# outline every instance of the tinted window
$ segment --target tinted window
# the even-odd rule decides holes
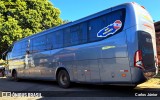
[[[80,24],[79,24],[72,26],[69,28],[64,29],[64,46],[71,46],[80,44],[88,42],[87,41],[87,23],[82,23]]]
[[[99,17],[101,18],[92,19],[94,20],[89,21],[89,41],[93,42],[92,41],[100,40],[102,38],[97,38],[97,34],[101,29],[105,27],[105,21],[103,17]]]
[[[64,29],[63,33],[64,31],[64,46],[71,46],[72,44],[70,43],[72,43],[71,39],[72,41],[72,36],[70,32],[70,28],[65,28],[67,29]]]
[[[80,35],[80,43],[86,43],[87,41],[87,23],[86,22],[81,24],[80,25],[80,31],[79,29]]]
[[[46,41],[47,43],[46,39],[46,35],[42,35],[44,36],[35,37],[33,40],[33,45],[32,52],[38,52],[46,50]]]
[[[103,16],[96,18],[93,19],[89,21],[89,42],[91,42],[101,40],[105,38],[115,34],[121,31],[122,31],[124,23],[125,15],[125,10],[121,9],[123,10],[114,11]],[[116,29],[114,25],[120,25],[122,26],[118,29]],[[101,32],[102,34],[102,36],[98,36],[98,34],[96,34]],[[118,24],[115,22],[120,21],[121,23],[122,24]],[[109,34],[108,36],[108,33],[115,33],[113,34]]]
[[[52,33],[51,33],[47,35],[47,49],[54,49],[63,47],[63,31],[57,31]]]
[[[11,52],[13,48],[13,45],[11,45],[8,49],[8,50],[6,51]]]
[[[13,57],[20,56],[21,54],[21,42],[19,43],[14,44],[13,53],[12,52]]]
[[[21,54],[24,55],[26,54],[27,46],[27,44],[28,46],[27,41],[25,41],[21,43]]]
[[[106,21],[106,25],[108,25],[114,23],[114,21],[119,20],[122,22],[122,26],[121,31],[123,28],[125,17],[125,10],[123,9],[121,10],[115,11],[108,14],[109,15],[104,16]]]
[[[71,44],[74,45],[81,43],[80,42],[80,34],[79,25],[76,25],[71,27],[71,32],[70,30],[71,34]]]
[[[125,15],[125,10],[123,9],[115,11],[114,11],[105,15],[92,19],[86,22],[81,23],[67,28],[63,29],[60,30],[52,33],[50,33],[46,35],[33,38],[30,41],[30,52],[36,52],[53,49],[60,48],[64,46],[64,47],[76,45],[88,42],[92,42],[104,39],[117,33],[121,31],[122,31],[124,25]],[[116,31],[115,32],[115,33],[105,37],[98,37],[97,34],[98,33],[103,29],[114,23],[116,20],[120,20],[122,23],[122,25],[120,29]],[[21,54],[24,54],[26,50],[26,43],[28,42],[25,42],[20,45],[22,45],[22,49]],[[21,51],[17,49],[20,47],[16,46],[14,52],[18,52]],[[18,56],[18,53],[15,53],[15,55],[17,54]]]
[[[56,43],[54,42],[56,38],[54,34],[55,33],[51,33],[47,35],[47,47],[46,47],[49,51],[49,49],[53,49],[53,43]]]
[[[29,52],[32,53],[33,51],[32,52],[33,48],[33,39],[35,38],[33,38],[29,40]]]
[[[143,31],[139,31],[137,32],[138,36],[138,46],[139,50],[142,50],[142,53],[143,63],[146,70],[149,68],[149,69],[154,67],[155,65],[154,50],[152,40],[151,34],[148,33]]]
[[[63,47],[63,31],[57,31],[56,33],[55,31],[56,37],[56,46],[54,47],[58,48]]]

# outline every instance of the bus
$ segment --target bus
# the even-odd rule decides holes
[[[8,63],[8,68],[6,69],[6,73],[7,77],[10,77],[15,80],[24,79],[31,79],[52,80],[57,81],[60,87],[64,88],[68,88],[71,84],[71,82],[80,83],[100,84],[109,85],[118,85],[129,86],[134,87],[141,83],[142,83],[155,76],[158,72],[156,45],[155,31],[152,18],[146,9],[138,4],[134,2],[126,3],[98,12],[94,14],[75,21],[52,28],[48,29],[44,31],[30,36],[22,39],[13,43],[8,49],[6,53],[6,60]]]

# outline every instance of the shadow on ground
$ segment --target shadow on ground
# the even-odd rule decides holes
[[[133,89],[129,87],[122,86],[104,85],[100,85],[86,84],[72,83],[72,86],[70,88],[66,89],[62,89],[58,86],[57,82],[53,81],[48,81],[36,80],[32,80],[24,79],[19,81],[21,82],[19,83],[30,83],[38,86],[39,85],[43,87],[41,88],[45,88],[45,86],[54,87],[58,88],[58,92],[56,89],[51,91],[38,91],[41,92],[43,96],[48,97],[80,97],[112,97],[135,97],[136,92],[137,93],[139,94],[141,93],[145,94],[152,93],[159,94],[160,96],[160,88],[143,88],[137,87]],[[6,80],[5,78],[1,78],[0,80]],[[30,91],[31,93],[32,91],[32,90]],[[9,81],[11,81],[10,79]],[[26,90],[28,91],[30,90]],[[62,90],[64,91],[61,91]]]

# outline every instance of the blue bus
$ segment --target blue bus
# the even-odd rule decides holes
[[[22,39],[12,44],[6,52],[6,59],[8,63],[8,69],[6,69],[7,77],[11,77],[15,80],[24,79],[33,79],[52,80],[56,80],[60,87],[67,88],[71,85],[71,82],[100,84],[123,85],[134,87],[139,84],[142,83],[156,75],[158,71],[156,45],[155,31],[152,19],[150,15],[143,6],[141,6],[134,2],[126,3],[113,7],[78,20],[56,27],[49,29],[44,31]]]

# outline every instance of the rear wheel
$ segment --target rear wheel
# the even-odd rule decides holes
[[[62,70],[60,71],[59,71],[58,75],[58,79],[57,80],[60,87],[64,88],[68,88],[70,85],[70,78],[68,73],[66,72],[68,71]]]

